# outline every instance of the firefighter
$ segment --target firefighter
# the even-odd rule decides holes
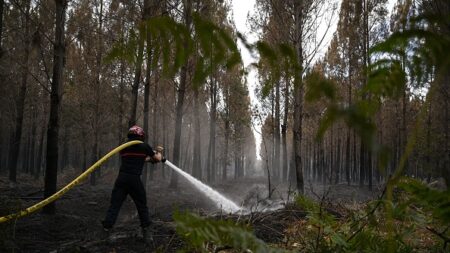
[[[127,195],[130,195],[136,206],[138,213],[143,236],[145,243],[152,239],[151,234],[149,230],[150,222],[145,189],[140,177],[142,173],[143,167],[145,162],[155,163],[165,161],[161,153],[163,148],[159,147],[154,151],[147,143],[141,143],[124,149],[120,152],[121,160],[121,164],[119,173],[114,185],[111,196],[110,205],[105,217],[102,223],[105,234],[108,235],[115,222],[123,202],[126,199]],[[138,126],[132,126],[129,130],[127,136],[129,141],[136,140],[144,141],[145,137],[145,134],[142,128]]]

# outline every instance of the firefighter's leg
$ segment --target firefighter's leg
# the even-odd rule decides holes
[[[141,177],[136,177],[135,181],[132,185],[134,186],[133,187],[130,191],[130,195],[132,198],[136,206],[138,213],[140,219],[141,227],[145,228],[149,226],[150,224],[149,213],[147,205],[147,202],[145,189],[140,178]]]
[[[126,199],[127,194],[127,190],[124,184],[123,180],[119,175],[114,186],[111,196],[111,199],[110,206],[106,214],[106,216],[103,222],[102,223],[104,228],[108,229],[112,227],[115,223],[119,212],[124,200]]]

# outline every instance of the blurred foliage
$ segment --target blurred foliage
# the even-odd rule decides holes
[[[240,52],[237,47],[236,42],[231,33],[197,14],[192,14],[193,18],[193,27],[187,27],[182,23],[177,22],[169,16],[154,17],[140,23],[137,28],[131,30],[127,38],[117,42],[113,47],[104,60],[107,64],[117,59],[123,59],[132,64],[143,64],[139,61],[138,52],[139,44],[143,45],[148,35],[148,33],[152,39],[151,47],[146,50],[153,50],[152,68],[156,68],[158,63],[161,62],[163,73],[167,76],[174,76],[187,61],[189,57],[195,57],[195,70],[193,80],[193,85],[198,86],[202,84],[210,73],[216,68],[220,66],[230,69],[241,62]]]
[[[176,229],[178,234],[185,238],[189,244],[190,248],[186,249],[186,252],[192,252],[192,250],[200,250],[203,252],[207,252],[206,242],[212,243],[216,246],[222,247],[220,246],[230,247],[234,249],[249,250],[252,252],[259,252],[263,253],[267,252],[286,252],[283,250],[269,247],[265,242],[257,238],[248,227],[237,224],[230,220],[216,220],[203,218],[191,213],[175,213],[173,217],[177,224]]]

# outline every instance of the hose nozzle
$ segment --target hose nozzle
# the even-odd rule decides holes
[[[161,162],[164,163],[166,162],[166,160],[164,156],[163,155],[164,148],[161,146],[156,146],[155,151],[161,153],[162,157]]]

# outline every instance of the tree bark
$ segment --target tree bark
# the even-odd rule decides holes
[[[201,180],[202,178],[201,154],[201,125],[200,118],[199,91],[198,89],[194,89],[194,134],[193,161],[193,174],[196,178]]]
[[[446,185],[447,189],[450,189],[450,171],[449,164],[450,160],[449,135],[449,128],[450,128],[448,123],[450,122],[449,115],[449,103],[450,75],[450,71],[446,71],[445,76],[443,79],[442,89],[442,93],[444,97],[444,119],[443,123],[444,131],[445,146],[445,150],[442,168],[442,175],[444,178]]]
[[[211,75],[210,84],[210,98],[211,102],[210,115],[210,138],[208,152],[208,167],[207,182],[215,182],[216,172],[216,144],[215,140],[216,138],[216,121],[217,99],[217,84],[215,79]]]
[[[56,192],[57,183],[58,151],[59,118],[61,98],[61,93],[63,82],[63,75],[65,52],[64,32],[65,24],[65,17],[67,5],[67,0],[55,0],[55,11],[56,15],[55,22],[54,60],[53,65],[53,72],[51,85],[50,106],[50,113],[47,134],[47,144],[46,167],[44,194],[44,198],[47,198]],[[54,201],[48,205],[44,207],[44,213],[49,214],[54,214],[56,210]]]
[[[2,41],[3,29],[3,14],[4,4],[4,0],[0,0],[0,59],[3,55]]]
[[[301,152],[302,128],[303,85],[302,81],[302,73],[296,73],[294,88],[294,115],[293,138],[294,136],[293,145],[293,149],[294,163],[296,175],[296,186],[297,190],[300,194],[304,194],[304,187],[303,176]],[[296,48],[298,60],[298,65],[303,67],[303,53],[302,40],[303,34],[302,30],[303,14],[303,1],[295,1],[294,4],[295,17],[296,41]]]
[[[38,179],[41,174],[42,163],[44,144],[46,130],[45,132],[46,128],[47,127],[43,126],[42,129],[40,137],[37,155],[37,159],[35,168],[33,168],[34,170],[34,178]]]
[[[128,123],[128,127],[130,127],[137,124],[137,115],[138,93],[141,76],[142,70],[143,55],[144,47],[144,38],[142,38],[142,34],[139,34],[138,56],[137,57],[135,68],[134,78],[132,88],[132,101],[129,121]]]
[[[187,70],[188,64],[187,62],[181,67],[180,76],[180,82],[179,86],[177,90],[176,113],[175,128],[175,132],[173,152],[173,163],[177,166],[179,166],[180,158],[180,152],[181,136],[182,134],[181,130],[183,115],[183,109],[185,97],[185,93],[187,80]],[[190,30],[191,22],[191,0],[186,0],[184,8],[184,14],[186,27]],[[172,173],[169,187],[177,189],[178,185],[178,178],[176,173]],[[188,41],[185,41],[183,46],[187,51],[188,45]]]
[[[280,170],[280,145],[281,147],[280,138],[280,86],[280,82],[276,82],[275,93],[275,129],[274,127],[275,135],[275,139],[274,146],[275,144],[274,161],[274,166],[273,170],[277,172],[275,174],[276,176],[276,180],[280,180],[282,174]]]
[[[283,157],[282,162],[283,160],[283,166],[282,181],[287,181],[288,177],[287,172],[288,174],[288,169],[289,163],[287,151],[287,128],[288,122],[289,102],[289,80],[288,76],[286,76],[285,85],[285,93],[284,95],[285,99],[283,120],[283,124],[281,127],[282,139]]]
[[[145,73],[144,94],[144,118],[143,129],[146,134],[145,138],[145,142],[149,143],[149,122],[150,110],[149,106],[150,98],[151,73],[152,50],[151,47],[151,37],[150,33],[147,33],[146,41],[147,49],[146,47],[147,56],[146,69]],[[144,0],[143,20],[147,21],[151,15],[150,10],[151,12],[150,5],[150,0]],[[145,189],[147,188],[147,184],[149,165],[145,162],[142,178],[143,184]]]
[[[29,69],[30,43],[30,34],[29,30],[30,20],[30,12],[31,4],[30,0],[27,0],[25,8],[25,16],[24,47],[24,54],[22,70],[21,77],[21,84],[17,98],[16,103],[16,113],[15,128],[12,140],[10,152],[9,171],[9,180],[16,183],[18,158],[21,144],[23,119],[25,103],[27,88],[27,82]]]
[[[97,28],[97,36],[98,34],[97,43],[97,49],[98,51],[96,57],[96,72],[94,92],[94,118],[93,122],[94,142],[93,146],[91,159],[94,164],[99,158],[99,148],[98,141],[99,143],[100,125],[100,106],[101,84],[101,72],[102,66],[101,62],[103,53],[103,38],[102,34],[103,22],[103,0],[100,0],[99,21],[99,25]],[[90,181],[91,185],[96,185],[96,179],[99,175],[99,169],[90,175]]]

